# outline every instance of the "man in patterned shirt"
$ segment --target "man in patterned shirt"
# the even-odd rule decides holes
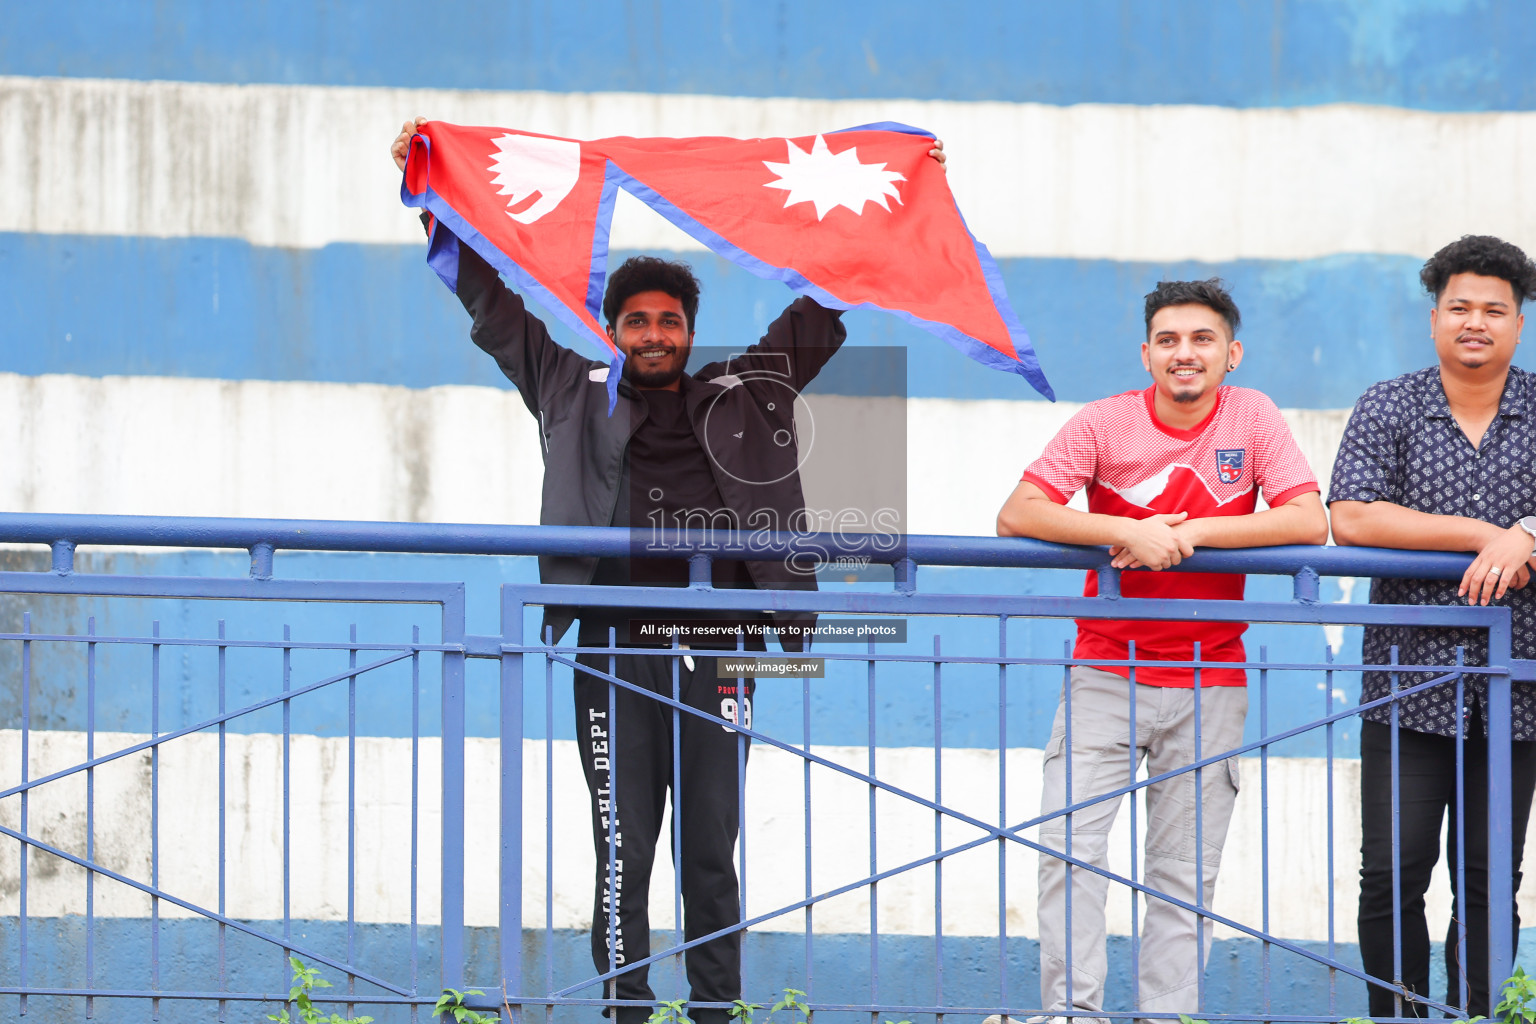
[[[1120,587],[1125,598],[1242,599],[1242,575],[1158,574],[1201,548],[1323,543],[1328,529],[1315,478],[1274,404],[1259,391],[1222,384],[1242,360],[1238,309],[1219,281],[1162,282],[1145,298],[1146,339],[1140,351],[1153,385],[1091,403],[1074,415],[1026,472],[998,516],[998,533],[1070,544],[1108,545],[1115,568],[1155,570],[1123,574]],[[1066,704],[1059,705],[1043,765],[1042,815],[1130,784],[1132,757],[1147,757],[1151,775],[1181,768],[1202,757],[1239,745],[1247,706],[1245,671],[1218,665],[1245,660],[1241,623],[1080,621],[1074,658],[1126,660],[1133,640],[1138,668],[1074,666],[1071,671],[1071,792],[1066,788]],[[1106,974],[1105,878],[1042,853],[1038,872],[1042,1005],[1049,1014],[1101,1011]],[[1196,881],[1196,785],[1193,771],[1147,788],[1145,883],[1190,904],[1210,905],[1237,788],[1236,758],[1202,772],[1203,886]],[[1139,960],[1138,1002],[1141,1012],[1197,1012],[1199,979],[1211,942],[1211,923],[1159,899],[1147,904]],[[1121,802],[1114,796],[1071,814],[1072,857],[1106,868],[1108,835]],[[1066,816],[1042,825],[1041,844],[1066,852]],[[1194,661],[1198,642],[1200,659],[1219,664],[1198,670],[1157,666],[1156,661]],[[1066,506],[1073,494],[1086,486],[1088,512]],[[1088,573],[1084,594],[1097,594],[1097,575]],[[1260,489],[1271,508],[1256,511]],[[1194,735],[1198,700],[1202,735]],[[1073,963],[1066,965],[1069,927]],[[1071,916],[1066,910],[1070,874]]]
[[[1437,252],[1424,266],[1420,280],[1435,300],[1429,321],[1438,365],[1375,384],[1355,403],[1334,468],[1329,495],[1334,535],[1337,543],[1477,553],[1460,582],[1373,578],[1370,602],[1404,604],[1508,603],[1512,614],[1514,657],[1536,658],[1536,588],[1526,589],[1536,530],[1536,480],[1531,467],[1536,448],[1536,377],[1511,365],[1523,321],[1521,302],[1536,290],[1536,267],[1520,249],[1495,237],[1467,236]],[[1445,948],[1450,1006],[1459,1006],[1463,969],[1469,992],[1468,1014],[1489,1016],[1488,940],[1486,683],[1481,675],[1463,676],[1466,792],[1456,793],[1456,693],[1454,681],[1411,695],[1398,703],[1400,880],[1401,978],[1408,993],[1428,995],[1430,945],[1423,905],[1447,809],[1454,824],[1458,802],[1464,809],[1467,954],[1463,962],[1458,950],[1460,910],[1455,901]],[[1358,927],[1363,967],[1373,978],[1394,978],[1391,721],[1390,704],[1361,713],[1362,864]],[[1398,664],[1454,665],[1459,646],[1468,665],[1487,665],[1487,643],[1484,631],[1375,626],[1364,629],[1363,663],[1388,664],[1395,646]],[[1513,683],[1513,883],[1516,890],[1536,771],[1536,688]],[[1426,1015],[1425,1005],[1408,998],[1396,1009],[1401,990],[1373,984],[1368,986],[1370,1015]],[[1385,672],[1366,672],[1363,680],[1362,703],[1388,696],[1392,682]],[[1438,673],[1399,673],[1399,687],[1428,681]],[[1445,844],[1452,878],[1458,865],[1453,826]]]

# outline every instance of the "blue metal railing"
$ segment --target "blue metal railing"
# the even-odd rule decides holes
[[[0,594],[112,601],[239,602],[234,608],[393,605],[429,609],[438,639],[422,642],[419,622],[389,640],[295,640],[285,625],[281,636],[171,635],[162,630],[33,630],[30,618],[0,639],[18,651],[20,772],[0,778],[0,801],[19,801],[19,828],[0,826],[0,835],[85,873],[84,982],[38,981],[39,960],[29,947],[29,855],[19,858],[16,977],[0,985],[24,1009],[38,997],[92,1000],[187,1002],[249,1003],[283,998],[283,979],[270,971],[231,976],[228,933],[238,933],[346,975],[344,1004],[419,1014],[437,993],[418,976],[420,777],[421,697],[436,691],[441,753],[436,919],[440,984],[460,988],[473,981],[514,1014],[614,1003],[600,987],[622,972],[611,956],[607,970],[556,978],[555,853],[556,836],[555,670],[582,672],[665,707],[674,723],[700,710],[577,663],[578,654],[635,654],[634,648],[565,646],[528,634],[528,611],[546,605],[692,611],[778,611],[996,623],[996,650],[920,648],[815,651],[830,674],[862,674],[868,710],[867,759],[861,770],[827,756],[811,743],[813,687],[803,680],[799,738],[733,723],[744,766],[747,741],[803,762],[804,895],[751,911],[747,829],[741,832],[742,924],[684,940],[680,886],[673,893],[677,940],[644,962],[662,965],[724,933],[804,914],[804,956],[797,976],[811,979],[817,970],[815,910],[868,892],[868,998],[810,994],[817,1012],[943,1014],[1038,1011],[1010,982],[1007,877],[1009,847],[1063,856],[1028,837],[1041,824],[1249,753],[1261,757],[1261,801],[1267,811],[1269,748],[1315,730],[1328,736],[1328,931],[1326,952],[1271,932],[1269,921],[1268,815],[1264,814],[1263,920],[1250,923],[1156,891],[1138,878],[1134,851],[1128,876],[1066,853],[1066,862],[1145,899],[1162,899],[1263,943],[1265,1019],[1338,1019],[1335,977],[1364,977],[1337,955],[1332,907],[1333,729],[1360,713],[1353,707],[1269,733],[1268,713],[1274,677],[1320,676],[1331,696],[1334,676],[1369,666],[1301,657],[1273,662],[1264,650],[1245,666],[1259,674],[1260,736],[1234,749],[1201,754],[1179,770],[1093,795],[1045,816],[1009,813],[1007,767],[1010,670],[1064,674],[1072,654],[1008,650],[1009,624],[1038,619],[1199,619],[1306,626],[1385,623],[1472,627],[1489,633],[1489,667],[1438,666],[1449,680],[1476,673],[1490,680],[1490,822],[1508,822],[1510,681],[1536,679],[1536,666],[1511,658],[1507,609],[1370,606],[1319,602],[1321,576],[1459,579],[1471,556],[1356,548],[1302,547],[1198,552],[1176,571],[1269,574],[1293,578],[1291,601],[1192,602],[1123,600],[1105,552],[1008,538],[906,537],[891,590],[729,591],[706,586],[713,557],[869,554],[862,540],[830,534],[760,536],[730,543],[702,534],[665,534],[669,551],[690,557],[695,585],[684,589],[504,585],[499,634],[469,633],[462,583],[274,579],[281,551],[349,551],[506,555],[629,555],[638,539],[628,531],[578,528],[68,516],[0,515],[0,542],[50,545],[46,572],[0,572]],[[358,687],[407,665],[410,671],[410,954],[394,974],[358,960]],[[345,892],[327,896],[345,905],[345,933],[331,946],[294,939],[292,801],[294,781],[293,716],[338,687],[346,690]],[[281,920],[270,926],[226,906],[227,728],[281,713],[281,865]],[[499,954],[470,977],[472,930],[466,927],[466,658],[499,660]],[[178,894],[162,880],[161,750],[210,730],[217,730],[218,891],[214,906]],[[995,671],[998,708],[998,810],[995,822],[942,798],[945,674]],[[945,886],[944,863],[993,843],[998,855],[996,994],[945,984]],[[932,997],[881,998],[904,979],[881,973],[879,884],[932,869],[935,973]],[[876,691],[904,666],[926,671],[934,718],[932,797],[877,773]],[[84,760],[34,774],[32,706],[38,688],[54,684],[36,665],[42,647],[88,651]],[[148,878],[112,866],[94,850],[95,773],[146,751],[151,758]],[[813,774],[830,773],[867,788],[868,871],[821,889],[812,884]],[[250,553],[250,579],[94,574],[74,571],[80,546],[239,548]],[[97,879],[148,895],[151,953],[143,977],[107,984],[95,977]],[[1100,597],[927,593],[917,585],[921,566],[1078,569],[1100,572]],[[97,651],[145,654],[154,681],[144,736],[105,753],[97,752]],[[524,772],[525,703],[539,697],[544,708],[544,921],[541,931],[525,928],[523,823],[530,804]],[[217,925],[218,985],[161,987],[161,903]],[[214,652],[217,711],[164,729],[159,676],[165,651]],[[87,779],[84,855],[29,830],[29,803],[37,793],[82,775]],[[1273,950],[1326,967],[1330,994],[1327,1013],[1294,1013],[1270,1004],[1269,959]],[[934,815],[933,852],[881,864],[877,804],[890,797]],[[1490,926],[1490,975],[1503,978],[1514,965],[1509,923],[1496,914]],[[1511,903],[1508,828],[1490,860],[1491,906]],[[254,658],[241,679],[271,678],[277,685],[248,684],[245,703],[227,707],[230,652]],[[539,970],[525,971],[527,936],[538,935],[545,955]],[[1159,1016],[1129,1008],[1092,1013],[1102,1017]],[[738,776],[744,826],[750,816],[744,772]],[[946,825],[972,830],[969,840],[946,839]],[[684,654],[657,649],[647,655],[678,663]],[[294,682],[296,653],[312,675]],[[268,674],[265,654],[280,655],[281,668]],[[1394,693],[1391,703],[1435,683]],[[437,679],[423,680],[428,658]]]

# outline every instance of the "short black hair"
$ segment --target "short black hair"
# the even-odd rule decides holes
[[[613,327],[620,309],[627,300],[634,295],[649,291],[660,291],[680,301],[684,311],[689,333],[693,332],[699,302],[700,284],[688,264],[680,261],[670,261],[651,256],[636,256],[628,259],[609,276],[602,308],[607,325]]]
[[[1145,297],[1144,315],[1146,330],[1150,333],[1150,324],[1155,314],[1161,309],[1172,306],[1195,304],[1206,306],[1221,316],[1228,326],[1230,334],[1234,339],[1241,324],[1240,312],[1220,277],[1197,281],[1161,281]]]
[[[1510,284],[1518,308],[1526,298],[1536,293],[1536,264],[1518,247],[1493,236],[1481,235],[1466,235],[1440,249],[1425,263],[1420,273],[1420,280],[1427,292],[1439,301],[1450,278],[1456,274],[1467,273],[1503,279]]]

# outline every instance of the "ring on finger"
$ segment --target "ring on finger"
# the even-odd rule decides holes
[[[1496,566],[1489,568],[1488,573],[1496,576],[1501,575],[1502,571],[1501,567]]]

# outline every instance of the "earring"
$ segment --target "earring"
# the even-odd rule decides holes
[[[1235,371],[1236,367],[1236,364],[1229,364],[1228,368],[1228,372]]]

